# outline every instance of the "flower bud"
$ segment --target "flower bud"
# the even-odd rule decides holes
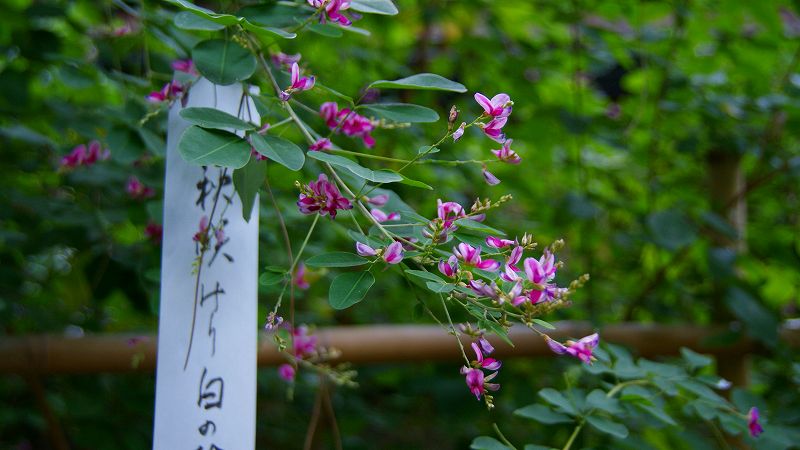
[[[448,131],[452,131],[454,124],[458,117],[459,113],[459,112],[455,105],[453,105],[450,110],[448,120]]]

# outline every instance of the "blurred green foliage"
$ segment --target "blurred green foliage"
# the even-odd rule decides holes
[[[497,166],[498,187],[481,184],[480,166],[418,166],[412,178],[437,182],[435,195],[405,185],[394,188],[418,212],[432,218],[437,197],[469,205],[477,197],[515,196],[487,222],[512,233],[534,232],[541,243],[566,239],[564,281],[588,271],[593,279],[574,299],[575,306],[548,319],[588,319],[599,325],[626,320],[706,324],[735,321],[722,343],[744,333],[761,341],[765,350],[754,359],[752,388],[766,399],[761,412],[795,428],[800,421],[796,383],[798,354],[778,341],[776,326],[797,314],[800,291],[800,109],[800,3],[789,1],[708,0],[471,2],[400,0],[398,16],[367,16],[355,24],[372,34],[342,33],[340,39],[307,32],[270,48],[303,55],[302,64],[326,86],[356,98],[371,81],[434,72],[488,95],[505,91],[516,102],[506,129],[523,161],[519,166]],[[6,336],[30,333],[153,332],[157,321],[160,248],[145,236],[145,225],[160,222],[165,120],[163,113],[139,123],[152,110],[143,97],[171,79],[170,60],[187,56],[192,45],[216,32],[184,32],[171,25],[176,10],[161,2],[5,0],[0,18],[0,172],[0,326]],[[558,384],[564,371],[578,371],[573,361],[508,361],[501,374],[497,410],[488,414],[468,394],[454,365],[377,366],[361,369],[359,391],[336,391],[333,400],[345,448],[431,448],[464,448],[497,421],[514,443],[551,430],[510,416],[514,410],[534,401],[538,389]],[[143,448],[149,446],[153,387],[150,375],[45,378],[47,399],[75,448]],[[333,312],[325,301],[331,275],[323,269],[310,272],[311,289],[299,294],[297,320],[321,325],[410,321],[414,309],[400,277],[383,276],[359,307]],[[293,403],[284,401],[284,388],[269,368],[259,374],[259,448],[300,448],[314,401],[316,377],[300,378]],[[0,448],[47,448],[47,426],[34,398],[31,381],[6,375],[0,379]],[[439,138],[445,123],[417,124],[406,130],[377,131],[374,154],[404,158]],[[281,204],[293,242],[301,241],[311,220],[294,209],[295,183],[316,177],[309,168],[301,175],[270,164],[269,181]],[[466,119],[480,112],[470,95],[383,90],[379,101],[416,103],[434,109],[443,118],[454,104]],[[68,172],[58,172],[59,159],[75,146],[93,139],[101,140],[112,152],[111,160]],[[287,265],[273,209],[262,194],[261,258],[265,265]],[[458,144],[444,143],[437,159],[485,159],[495,144],[470,131]],[[306,251],[310,256],[332,250],[351,251],[352,239],[337,225],[321,227]],[[647,429],[638,448],[674,448],[682,438],[671,431]],[[129,199],[124,183],[133,174],[158,192],[154,200]],[[270,14],[272,4],[209,3],[217,11]],[[688,424],[694,448],[716,445],[708,429]],[[317,88],[302,95],[309,105],[336,99]],[[746,203],[746,226],[738,229],[730,205]],[[271,309],[276,289],[263,287],[261,314]],[[588,435],[583,445],[617,447],[597,435]],[[319,130],[325,129],[317,115],[301,110],[302,118]],[[327,448],[332,427],[321,424],[321,448]],[[360,150],[361,143],[336,138],[342,148]],[[298,132],[286,126],[282,136],[300,142]],[[737,176],[747,180],[746,188],[734,184]]]

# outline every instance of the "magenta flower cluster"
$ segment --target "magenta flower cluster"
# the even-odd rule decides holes
[[[471,346],[476,355],[476,360],[471,361],[471,367],[464,366],[460,369],[460,373],[465,376],[466,383],[470,391],[478,400],[489,391],[498,391],[501,385],[494,383],[490,383],[497,375],[502,363],[493,358],[487,356],[495,350],[485,338],[481,337],[478,343],[472,343]],[[484,373],[484,369],[493,372],[487,375]]]
[[[319,173],[318,180],[309,182],[307,185],[301,187],[301,191],[297,205],[301,213],[306,214],[312,214],[317,212],[323,215],[328,214],[332,220],[335,218],[338,210],[348,210],[353,208],[352,202],[348,199],[342,196],[337,186],[329,181],[326,175]]]
[[[93,140],[87,145],[81,144],[73,148],[72,151],[61,159],[60,165],[62,169],[72,169],[81,166],[90,166],[97,162],[97,161],[106,160],[110,157],[110,151],[107,149],[103,149],[99,142]]]
[[[339,109],[338,104],[334,102],[326,102],[321,105],[319,111],[321,117],[325,120],[326,124],[331,130],[335,130],[344,134],[349,137],[360,137],[365,146],[369,148],[373,147],[375,143],[374,138],[370,135],[376,126],[376,122],[366,117],[360,115],[348,108]]]

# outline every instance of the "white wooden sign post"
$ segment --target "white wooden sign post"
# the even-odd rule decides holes
[[[169,112],[164,210],[164,217],[154,436],[153,450],[247,450],[255,447],[258,227],[258,199],[248,222],[242,219],[242,206],[231,181],[232,170],[212,167],[203,168],[186,163],[179,154],[177,144],[188,123],[178,115],[183,106],[176,101]],[[243,99],[241,85],[217,86],[202,78],[189,91],[186,107],[211,107],[259,124],[259,119],[252,101]],[[211,230],[206,252],[201,256],[200,245],[193,237],[205,226]]]

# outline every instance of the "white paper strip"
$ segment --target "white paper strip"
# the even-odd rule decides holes
[[[230,169],[202,168],[187,164],[178,153],[177,144],[188,123],[179,116],[181,105],[176,102],[169,112],[165,190],[164,197],[164,217],[154,436],[153,450],[245,450],[255,448],[258,227],[258,199],[248,223],[243,220],[240,200],[234,191]],[[190,90],[186,107],[213,107],[258,124],[260,119],[252,102],[243,101],[241,85],[217,86],[202,78]],[[199,266],[199,246],[193,239],[204,216],[212,228],[211,240]],[[219,240],[213,231],[220,227],[224,230]]]

